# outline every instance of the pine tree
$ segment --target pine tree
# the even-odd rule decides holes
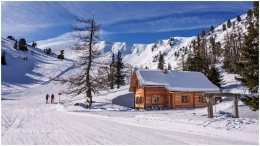
[[[226,24],[224,24],[222,26],[224,32],[226,29]]]
[[[241,21],[241,17],[238,15],[236,19],[239,23]]]
[[[58,57],[58,59],[63,60],[64,58],[64,50],[60,50],[60,54],[56,57]]]
[[[210,37],[210,45],[212,52],[213,63],[216,63],[219,50],[218,51],[219,47],[218,49],[215,41],[215,38],[214,37]]]
[[[247,17],[246,18],[248,22],[248,23],[252,21],[253,15],[253,13],[251,9],[250,8],[247,12]]]
[[[248,87],[250,91],[254,93],[258,93],[259,81],[259,24],[258,20],[255,24],[251,22],[249,22],[248,33],[244,38],[245,38],[243,45],[241,49],[241,53],[243,58],[240,64],[240,74],[242,78],[241,79],[242,83]],[[258,5],[257,5],[253,8],[256,10],[258,10]],[[257,20],[259,19],[258,17]]]
[[[197,46],[200,47],[200,39],[201,41],[200,36],[198,33],[197,40]]]
[[[245,40],[241,49],[241,53],[243,57],[243,60],[239,63],[240,69],[240,74],[241,78],[238,78],[243,84],[247,86],[252,93],[256,93],[256,95],[251,96],[247,96],[241,100],[245,103],[245,104],[249,106],[252,111],[256,111],[259,110],[259,90],[258,92],[259,86],[259,63],[258,65],[259,59],[259,8],[259,3],[260,2],[256,1],[253,3],[254,7],[254,8],[253,12],[257,20],[255,23],[251,22],[252,18],[249,17],[253,17],[251,15],[252,11],[248,11],[248,23],[249,21],[248,33],[245,37]]]
[[[221,87],[222,81],[222,76],[221,76],[219,71],[213,66],[214,67],[211,67],[209,71],[208,76],[207,76],[210,81],[214,84],[219,87]]]
[[[117,86],[117,88],[120,88],[121,85],[125,85],[125,80],[124,78],[125,76],[123,72],[124,66],[122,61],[121,52],[119,49],[118,51],[116,65],[115,83]]]
[[[204,37],[206,34],[206,32],[204,31],[201,32],[201,37]]]
[[[231,28],[232,24],[230,20],[230,18],[227,22],[227,28]]]
[[[34,47],[34,49],[37,45],[33,40],[32,47]]]
[[[25,51],[29,50],[27,48],[26,40],[23,38],[19,40],[19,50]]]
[[[6,65],[7,64],[6,61],[5,55],[5,51],[3,51],[1,55],[1,65]]]
[[[110,72],[109,77],[110,89],[114,89],[115,79],[116,75],[115,77],[115,71],[116,67],[114,53],[112,55],[112,60],[110,66]]]
[[[14,41],[16,39],[12,36],[9,36],[6,38]]]
[[[185,63],[185,67],[184,70],[189,71],[196,71],[205,73],[204,72],[204,65],[206,65],[202,62],[204,62],[202,58],[200,56],[196,55],[189,54],[187,59]]]
[[[18,50],[17,41],[15,41],[14,45],[14,49]]]
[[[214,26],[211,26],[210,29],[211,32],[214,32]]]
[[[251,96],[246,96],[246,97],[241,99],[241,101],[245,103],[245,104],[249,106],[252,111],[258,111],[259,109],[259,97],[258,96],[254,96],[250,97]]]
[[[164,70],[162,69],[164,69],[165,60],[164,62],[164,57],[161,53],[160,55],[158,65],[158,69]]]
[[[258,19],[256,20],[259,21],[259,1],[255,1],[253,3],[254,7],[253,14],[254,12],[254,16]]]

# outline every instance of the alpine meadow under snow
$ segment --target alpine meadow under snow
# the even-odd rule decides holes
[[[2,132],[1,134],[2,144],[197,144],[230,144],[239,145],[244,144],[259,145],[259,111],[254,112],[247,106],[243,102],[239,101],[239,118],[232,118],[233,108],[233,100],[229,98],[223,98],[223,102],[214,105],[214,118],[210,119],[207,116],[207,108],[203,108],[191,109],[187,108],[170,110],[150,111],[138,110],[133,109],[134,104],[133,93],[129,91],[130,75],[126,76],[126,84],[119,89],[103,90],[98,94],[93,94],[94,103],[91,109],[86,108],[85,100],[85,95],[82,94],[72,98],[66,94],[69,84],[54,80],[59,77],[68,78],[79,71],[78,64],[78,54],[71,48],[79,41],[71,35],[76,32],[67,33],[52,39],[36,41],[37,47],[28,46],[28,52],[20,51],[13,48],[15,41],[3,38],[1,40],[1,52],[5,52],[6,65],[2,65],[1,78],[1,101],[2,109],[1,123]],[[102,58],[96,58],[107,64],[111,63],[112,53],[117,54],[119,49],[122,54],[124,64],[132,68],[142,68],[157,69],[158,59],[163,54],[166,67],[169,63],[174,71],[173,74],[183,69],[183,62],[188,58],[188,54],[194,51],[192,47],[192,43],[196,36],[193,37],[174,37],[149,44],[128,44],[125,42],[112,42],[100,41],[95,45],[102,53]],[[224,57],[220,56],[217,60],[216,65],[223,77],[224,84],[222,86],[222,91],[227,92],[245,94],[249,94],[248,88],[234,78],[240,75],[230,73],[222,68]],[[210,37],[215,35],[215,40],[223,46],[225,42],[225,35],[234,31],[239,31],[243,33],[247,33],[246,14],[241,16],[241,22],[234,19],[230,21],[236,25],[223,31],[222,24],[215,28],[213,32],[206,32],[205,37],[206,41],[205,45],[210,45]],[[45,104],[45,97],[47,93],[55,95],[55,104]],[[65,60],[56,59],[61,50],[64,50]],[[53,53],[49,55],[43,51],[47,48],[51,48]],[[60,98],[58,93],[61,93]]]

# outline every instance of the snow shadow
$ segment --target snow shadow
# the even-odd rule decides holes
[[[1,100],[14,100],[16,99],[7,98],[3,98],[2,96]]]
[[[131,108],[134,108],[134,94],[132,93],[127,93],[129,94],[122,95],[117,97],[112,100],[112,103],[118,105]]]
[[[74,106],[78,106],[82,107],[86,109],[88,108],[88,105],[84,103],[75,103]]]

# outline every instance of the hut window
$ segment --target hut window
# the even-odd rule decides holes
[[[188,103],[189,101],[189,97],[187,96],[182,96],[182,103]]]
[[[207,102],[205,97],[201,96],[199,96],[199,102],[206,103]]]
[[[161,96],[157,95],[153,95],[152,100],[152,104],[158,104],[159,102],[159,97]]]

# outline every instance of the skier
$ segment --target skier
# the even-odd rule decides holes
[[[46,105],[48,102],[49,95],[47,93],[46,98]]]
[[[53,93],[51,96],[51,103],[54,103],[54,98],[55,98]]]

